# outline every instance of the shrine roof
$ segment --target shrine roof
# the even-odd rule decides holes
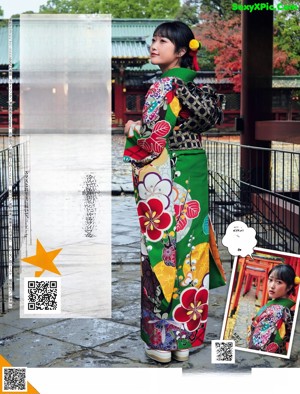
[[[135,58],[140,58],[145,59],[149,57],[149,46],[151,42],[153,32],[158,25],[167,20],[159,19],[113,19],[111,24],[112,44],[112,59]],[[20,47],[20,21],[16,19],[17,20],[13,20],[12,43],[13,49],[13,65],[19,65]],[[0,65],[8,65],[8,27],[3,24],[0,28]]]

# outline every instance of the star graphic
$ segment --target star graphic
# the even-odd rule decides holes
[[[21,259],[23,261],[36,266],[42,269],[42,271],[36,271],[35,273],[35,277],[40,277],[46,270],[56,274],[61,275],[60,271],[57,268],[54,262],[53,261],[57,255],[61,252],[62,248],[54,250],[47,252],[46,251],[38,239],[37,240],[36,251],[36,255],[31,256]]]

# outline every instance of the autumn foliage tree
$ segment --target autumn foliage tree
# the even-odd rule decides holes
[[[206,49],[210,52],[216,53],[214,57],[216,77],[220,79],[227,77],[233,82],[235,91],[240,91],[241,83],[240,73],[241,71],[241,20],[240,16],[235,16],[225,21],[217,12],[201,15],[201,22],[194,31],[195,35]]]
[[[241,88],[242,48],[241,25],[241,13],[232,16],[225,20],[218,12],[206,14],[201,14],[200,23],[194,30],[196,36],[202,43],[208,51],[216,53],[214,57],[216,77],[220,79],[227,77],[231,80],[234,86],[234,91],[239,92]],[[273,64],[274,70],[281,74],[288,75],[297,74],[296,62],[290,57],[287,51],[282,49],[275,41],[273,53]]]

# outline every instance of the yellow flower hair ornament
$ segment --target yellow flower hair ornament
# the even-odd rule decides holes
[[[199,71],[200,69],[197,60],[197,52],[201,47],[201,45],[199,41],[195,39],[191,39],[189,43],[189,50],[190,48],[189,54],[193,59],[193,67],[195,71]]]
[[[198,40],[194,39],[190,40],[189,44],[189,48],[193,51],[196,51],[201,48],[201,44]]]
[[[300,277],[296,276],[294,280],[294,284],[297,285],[299,285],[300,283]]]

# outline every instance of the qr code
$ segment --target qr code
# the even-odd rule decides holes
[[[50,278],[46,277],[42,279],[33,277],[34,278],[24,278],[24,313],[29,314],[39,314],[60,313],[61,309],[61,283],[60,278]]]
[[[2,372],[3,370],[2,388],[2,392],[26,392],[27,390],[26,369],[25,367],[20,368],[16,367],[3,367]]]
[[[235,346],[234,341],[230,340],[224,340],[222,341],[212,341],[212,363],[235,363]]]

